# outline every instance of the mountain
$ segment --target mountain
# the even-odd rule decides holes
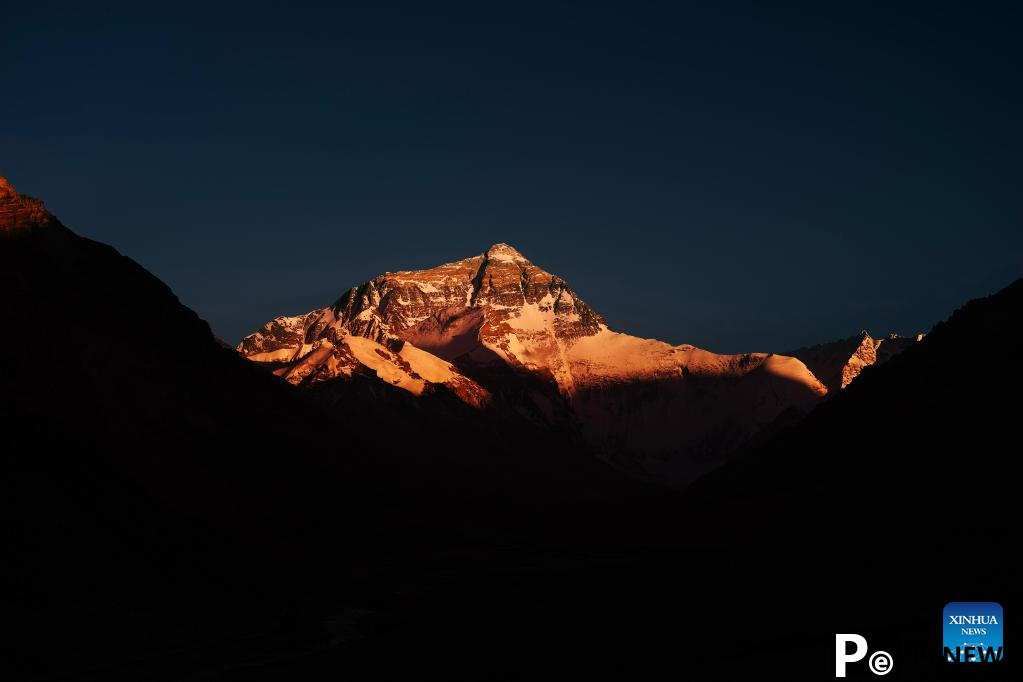
[[[993,295],[969,302],[902,352],[864,373],[794,426],[743,452],[690,488],[691,509],[728,510],[755,536],[766,527],[785,529],[796,537],[827,537],[843,543],[842,535],[887,529],[897,534],[896,547],[926,546],[929,552],[943,552],[954,538],[975,538],[992,554],[1002,546],[1000,533],[1007,532],[1014,496],[1008,475],[1016,456],[1018,399],[1013,392],[1023,378],[1020,363],[998,361],[1019,356],[1023,337],[1023,278]],[[997,562],[985,553],[985,568],[997,568]]]
[[[934,603],[957,584],[1001,600],[1014,575],[1012,467],[1023,329],[1023,281],[966,306],[905,351],[871,369],[797,421],[778,417],[721,466],[683,490],[665,490],[624,475],[586,453],[562,411],[575,419],[576,397],[540,367],[487,356],[544,342],[563,352],[574,386],[593,380],[554,321],[530,337],[520,329],[528,286],[492,305],[453,306],[474,334],[443,331],[434,347],[404,340],[420,326],[369,338],[341,325],[327,350],[355,348],[348,357],[291,383],[263,370],[288,374],[312,349],[259,365],[220,345],[203,322],[143,267],[111,248],[71,233],[38,202],[0,182],[0,348],[6,361],[0,376],[1,490],[5,519],[6,616],[15,631],[5,639],[0,675],[5,679],[165,680],[606,678],[655,679],[679,666],[708,679],[744,667],[762,675],[765,660],[797,661],[814,676],[834,665],[832,632],[891,632],[906,635],[896,655],[903,675],[918,676],[932,642]],[[460,375],[488,394],[474,403],[449,386]],[[667,344],[628,338],[617,343],[657,356]],[[627,396],[613,373],[590,360],[606,378],[609,400]],[[752,385],[756,371],[706,381]],[[291,344],[307,342],[305,322],[293,326]],[[715,631],[733,633],[724,648],[706,638]],[[777,628],[735,628],[768,618]],[[841,597],[821,596],[820,584],[833,584]],[[616,340],[602,320],[593,336]]]
[[[831,393],[844,389],[867,367],[882,364],[921,340],[924,335],[920,333],[914,337],[905,337],[894,334],[876,340],[866,331],[861,331],[860,334],[836,341],[798,349],[785,353],[801,360],[816,377],[822,381]]]
[[[7,333],[0,335],[0,351],[8,361],[0,378],[8,436],[28,437],[29,442],[72,444],[77,451],[89,447],[103,448],[111,459],[124,456],[123,464],[139,472],[138,483],[159,485],[167,499],[173,499],[175,485],[182,484],[194,496],[193,485],[211,474],[211,459],[200,463],[192,474],[170,471],[196,459],[193,450],[217,450],[239,441],[273,447],[286,430],[267,429],[268,418],[283,426],[294,426],[311,407],[294,402],[288,391],[219,344],[204,321],[180,303],[167,286],[130,259],[106,245],[78,236],[47,211],[42,201],[18,194],[5,179],[0,180],[0,310]],[[219,490],[216,505],[221,505],[226,490]],[[162,480],[149,481],[153,473]]]
[[[218,343],[205,322],[178,301],[169,288],[135,262],[106,245],[76,235],[45,209],[41,201],[19,194],[0,177],[0,357],[0,432],[4,436],[0,492],[7,521],[4,560],[11,587],[4,611],[19,633],[7,641],[3,667],[24,666],[6,679],[48,677],[92,668],[131,653],[200,643],[246,627],[267,627],[299,565],[314,565],[303,538],[334,503],[327,492],[343,489],[344,479],[327,482],[327,464],[314,456],[318,408]]]
[[[342,609],[343,601],[394,592],[397,571],[426,571],[438,553],[510,536],[534,539],[569,528],[595,501],[661,493],[576,450],[570,434],[495,419],[462,390],[447,363],[412,347],[394,349],[361,336],[348,343],[371,368],[300,392],[222,345],[204,322],[153,275],[109,246],[74,234],[34,198],[21,195],[0,177],[0,355],[6,359],[0,377],[0,491],[6,522],[4,563],[10,586],[3,610],[18,632],[4,643],[0,678],[51,679],[90,674],[91,679],[161,679],[237,655],[263,657],[267,648],[320,642],[322,615]],[[373,576],[373,588],[354,588],[355,575]]]
[[[501,406],[505,413],[538,423],[574,425],[593,449],[618,465],[684,485],[713,466],[787,411],[807,412],[828,390],[797,358],[763,353],[720,355],[688,345],[675,345],[616,332],[561,278],[536,266],[510,245],[497,243],[479,255],[425,270],[386,273],[345,292],[331,305],[299,316],[275,318],[241,341],[237,350],[252,361],[264,363],[292,383],[306,385],[345,380],[356,374],[374,374],[382,380],[416,394],[443,386],[474,407]]]

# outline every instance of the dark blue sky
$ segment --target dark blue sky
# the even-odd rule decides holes
[[[383,271],[424,267],[476,254],[495,241],[510,242],[537,264],[566,278],[616,329],[721,351],[780,350],[869,330],[876,334],[924,330],[969,298],[990,293],[1023,273],[1023,40],[1023,21],[1012,5],[916,3],[709,3],[681,8],[678,3],[340,3],[328,9],[299,2],[120,8],[100,3],[4,2],[0,6],[3,101],[0,105],[0,171],[21,191],[41,197],[64,222],[83,235],[113,244],[170,284],[225,339],[233,342],[271,317],[326,305],[343,290]]]

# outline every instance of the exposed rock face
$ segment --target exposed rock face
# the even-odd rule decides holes
[[[683,483],[711,467],[788,409],[807,410],[828,391],[798,359],[768,354],[718,355],[687,345],[677,346],[615,332],[560,278],[539,268],[508,244],[494,244],[481,255],[421,271],[389,272],[344,293],[333,305],[300,316],[276,318],[238,344],[238,351],[253,361],[282,363],[277,372],[293,383],[304,384],[339,379],[370,368],[383,380],[418,394],[433,383],[446,386],[472,405],[485,406],[493,397],[525,418],[556,423],[571,422],[602,454],[620,464]]]
[[[52,216],[45,208],[42,202],[34,198],[18,194],[4,177],[0,177],[0,232],[11,233],[25,232],[33,229],[50,225],[55,222]]]
[[[894,334],[882,339],[875,339],[866,331],[861,331],[859,335],[840,340],[792,351],[787,354],[802,360],[811,371],[816,376],[826,385],[829,391],[836,391],[845,388],[867,367],[885,362],[923,338],[923,333],[913,337],[904,337]]]

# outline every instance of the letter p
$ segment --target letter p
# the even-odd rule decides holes
[[[867,652],[867,643],[864,637],[856,634],[836,634],[836,677],[845,677],[845,667],[847,662],[855,662],[864,658]],[[849,655],[845,654],[847,641],[856,643],[856,648],[853,654]]]

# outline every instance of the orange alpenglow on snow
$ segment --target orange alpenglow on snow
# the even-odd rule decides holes
[[[523,390],[532,418],[554,422],[566,418],[579,425],[586,440],[609,457],[637,462],[640,470],[683,484],[720,462],[718,454],[732,451],[788,409],[809,410],[828,390],[797,358],[763,353],[720,355],[688,345],[679,346],[616,332],[572,290],[566,281],[534,265],[513,247],[499,242],[477,256],[418,271],[388,272],[343,293],[332,305],[297,316],[275,318],[241,341],[236,349],[250,360],[281,364],[277,372],[292,383],[304,385],[339,380],[370,369],[380,379],[418,395],[431,384],[443,384],[472,405],[483,406],[507,388],[497,376],[531,376],[551,388],[549,394]]]

